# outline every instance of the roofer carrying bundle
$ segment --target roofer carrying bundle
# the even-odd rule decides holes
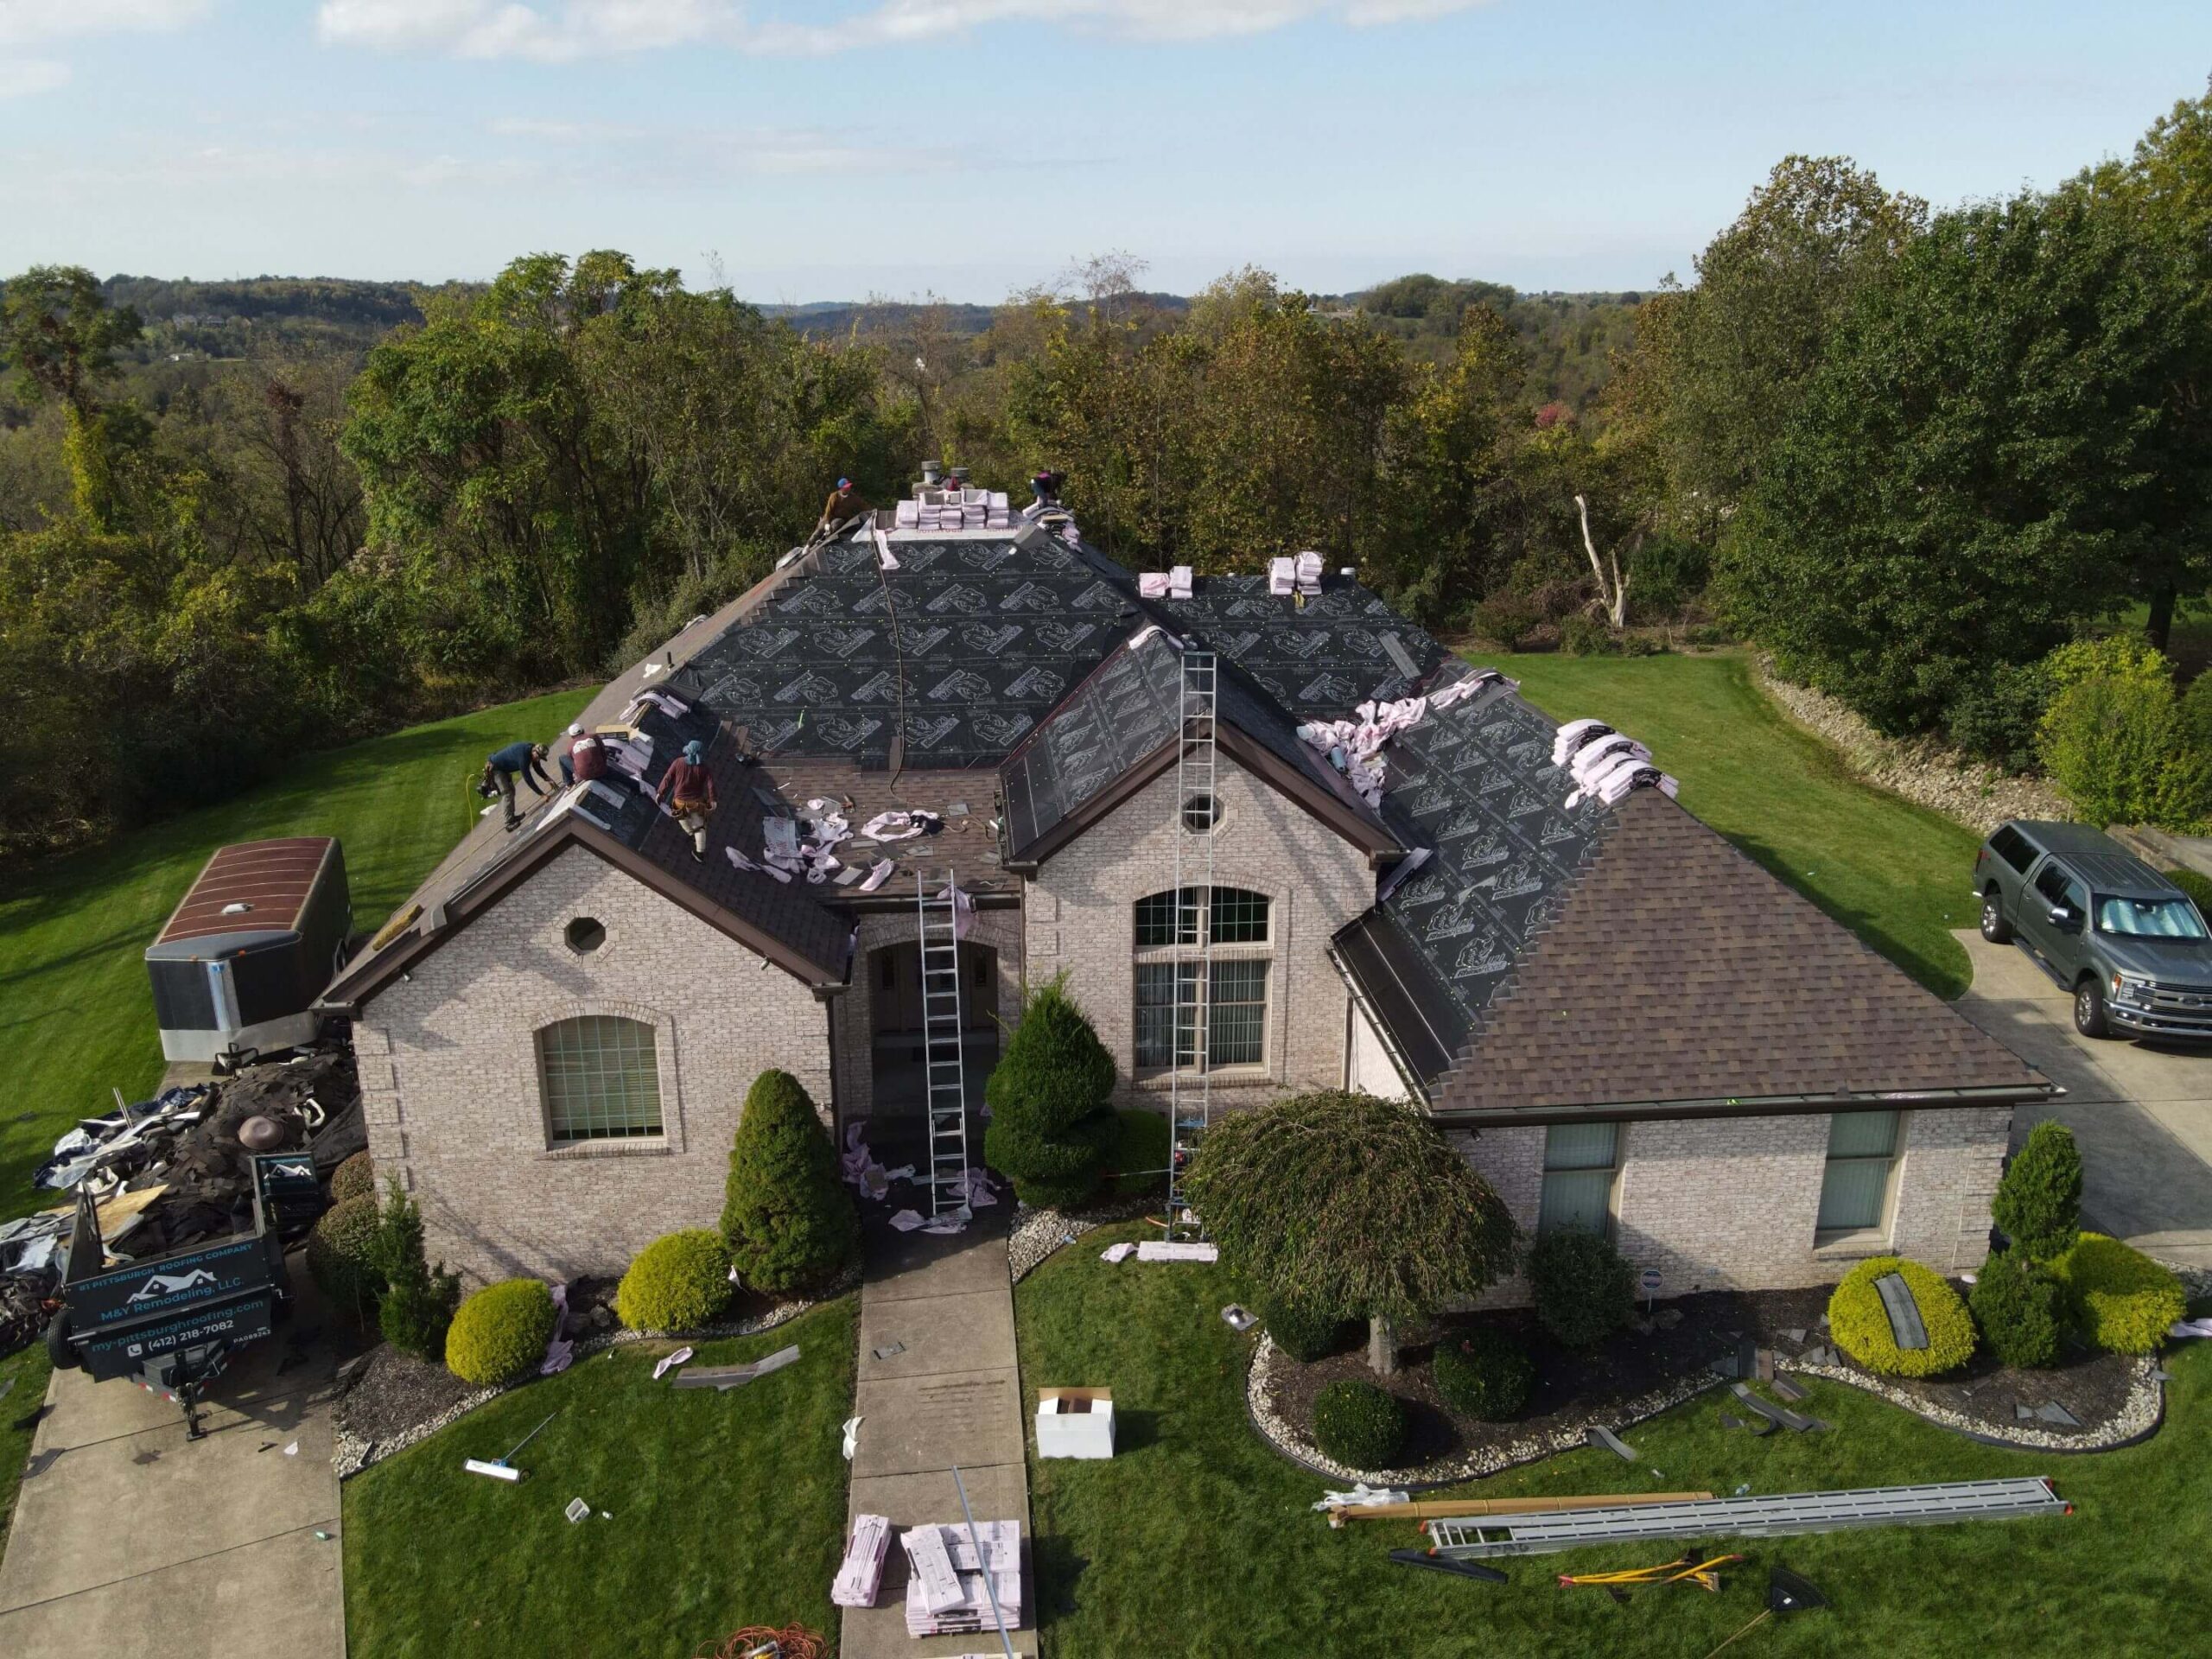
[[[543,767],[549,753],[544,745],[520,740],[488,755],[478,791],[486,796],[496,793],[504,804],[505,828],[512,830],[520,823],[517,804],[516,779],[518,773],[535,796],[542,797],[554,787],[550,778]]]
[[[605,775],[609,766],[607,748],[603,740],[578,723],[567,728],[566,741],[557,760],[565,785],[593,781]]]
[[[693,857],[701,862],[705,861],[708,819],[717,806],[713,779],[703,761],[704,746],[696,740],[686,744],[682,756],[670,764],[656,791],[656,800],[668,804],[680,826],[693,837]]]
[[[816,532],[817,539],[832,532],[867,509],[867,504],[849,478],[841,477],[828,498]]]

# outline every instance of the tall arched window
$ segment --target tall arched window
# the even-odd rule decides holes
[[[1266,895],[1239,888],[1217,887],[1159,893],[1138,900],[1135,915],[1135,1066],[1140,1073],[1163,1071],[1178,1065],[1209,1071],[1265,1065],[1268,991],[1271,967],[1270,900]],[[1203,972],[1198,956],[1203,945],[1207,957]]]
[[[594,1015],[561,1020],[537,1031],[537,1044],[550,1139],[555,1146],[592,1141],[658,1136],[664,1134],[654,1027],[622,1017]]]

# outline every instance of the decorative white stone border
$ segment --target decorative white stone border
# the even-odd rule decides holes
[[[476,1390],[427,1421],[386,1440],[370,1440],[353,1435],[344,1425],[342,1396],[334,1415],[333,1464],[340,1481],[425,1439],[499,1395],[542,1379],[531,1372],[515,1381]],[[720,1324],[680,1336],[685,1341],[721,1340],[762,1332],[780,1326],[806,1312],[849,1294],[861,1282],[858,1269],[849,1269],[831,1287],[816,1298],[780,1304],[756,1319]],[[629,1343],[678,1340],[673,1335],[619,1328],[576,1339],[571,1367],[597,1354]]]
[[[1052,1208],[1033,1208],[1017,1203],[1014,1224],[1008,1240],[1010,1281],[1017,1283],[1058,1249],[1099,1227],[1139,1217],[1155,1205],[1156,1197],[1139,1195],[1114,1200],[1074,1217]]]
[[[2146,1437],[2159,1426],[2163,1414],[2163,1389],[2151,1374],[2157,1368],[2154,1358],[2139,1357],[2132,1362],[2133,1381],[2128,1398],[2113,1419],[2096,1428],[2073,1434],[2061,1434],[2021,1424],[1999,1425],[1921,1400],[1885,1379],[1842,1367],[1777,1362],[1777,1369],[1844,1383],[1895,1404],[1931,1422],[1991,1444],[2059,1452],[2090,1452],[2113,1449]]]

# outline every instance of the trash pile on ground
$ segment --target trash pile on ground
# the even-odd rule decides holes
[[[198,1242],[252,1231],[252,1156],[311,1146],[317,1174],[325,1180],[339,1162],[366,1144],[353,1059],[342,1049],[307,1052],[289,1061],[256,1064],[212,1083],[166,1090],[155,1098],[79,1122],[56,1141],[52,1155],[34,1174],[34,1185],[67,1197],[87,1186],[97,1201],[102,1236],[110,1255],[123,1260],[144,1260]],[[0,1355],[35,1338],[48,1320],[74,1218],[73,1202],[0,1224]]]

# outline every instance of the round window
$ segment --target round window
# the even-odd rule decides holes
[[[565,931],[566,942],[571,950],[580,955],[588,954],[598,949],[606,940],[606,928],[595,918],[580,917],[570,921]]]
[[[1221,816],[1221,805],[1217,797],[1210,794],[1198,794],[1187,798],[1182,805],[1182,819],[1185,829],[1194,833],[1206,832],[1219,823]]]

